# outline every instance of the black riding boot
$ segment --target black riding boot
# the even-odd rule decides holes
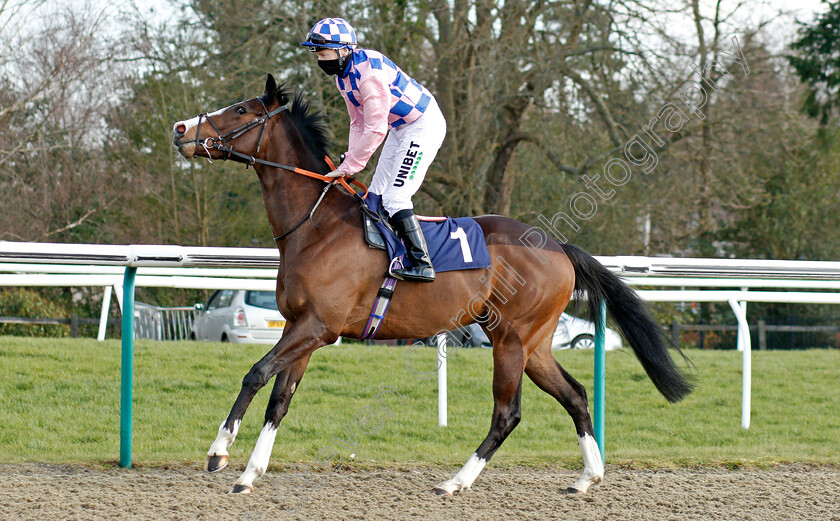
[[[390,220],[392,225],[400,237],[404,240],[408,254],[414,263],[413,267],[393,270],[393,275],[404,280],[431,282],[435,281],[435,273],[431,263],[427,245],[418,219],[410,209],[398,211]]]

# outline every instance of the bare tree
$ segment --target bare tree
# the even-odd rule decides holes
[[[0,70],[6,86],[2,93],[3,103],[0,112],[0,182],[8,201],[0,211],[0,233],[4,239],[59,240],[70,238],[84,224],[94,219],[118,197],[107,177],[113,173],[99,151],[107,134],[104,116],[114,85],[109,83],[107,47],[100,33],[105,16],[105,11],[64,9],[47,13],[42,3],[17,7],[2,13],[9,16],[3,27],[9,39]]]

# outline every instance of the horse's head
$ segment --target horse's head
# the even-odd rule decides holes
[[[230,159],[248,163],[247,157],[256,156],[260,149],[268,120],[283,111],[289,98],[277,84],[273,76],[269,74],[266,81],[264,96],[234,104],[211,113],[203,113],[191,119],[177,122],[173,127],[173,144],[185,158],[206,157],[213,159]]]

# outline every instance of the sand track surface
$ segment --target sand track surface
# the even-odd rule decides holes
[[[432,486],[448,478],[457,470],[425,467],[375,470],[347,470],[318,477],[294,471],[273,471],[257,482],[255,493],[249,496],[226,494],[239,472],[230,468],[211,475],[196,468],[174,468],[98,469],[80,466],[37,464],[0,464],[0,519],[63,520],[149,520],[388,519],[462,519],[663,520],[777,520],[840,521],[840,468],[784,465],[768,469],[747,469],[637,470],[608,467],[605,481],[585,495],[569,496],[562,491],[579,477],[577,470],[544,468],[487,468],[480,476],[471,490],[455,497],[438,497],[429,492]]]

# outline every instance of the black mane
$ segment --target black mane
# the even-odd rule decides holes
[[[322,160],[328,153],[330,142],[325,123],[325,117],[322,111],[313,110],[309,101],[304,98],[302,93],[297,93],[294,97],[290,108],[289,113],[298,130],[301,134],[306,145],[316,156],[318,160]],[[283,91],[283,86],[279,86],[277,94],[277,99],[284,100],[288,100],[289,95]]]

